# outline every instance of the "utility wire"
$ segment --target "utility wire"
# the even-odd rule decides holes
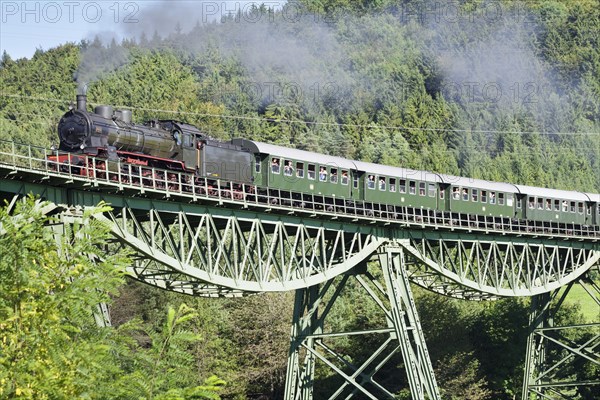
[[[600,135],[600,132],[553,132],[490,130],[452,129],[454,128],[431,128],[396,126],[389,126],[373,124],[355,124],[298,120],[278,119],[265,117],[206,113],[192,112],[129,106],[125,105],[113,105],[112,107],[118,109],[127,109],[160,113],[228,119],[243,120],[262,122],[272,122],[309,125],[318,126],[343,127],[362,128],[377,128],[393,130],[423,131],[434,132],[476,133],[491,134],[537,134],[550,136],[555,135]],[[1,97],[15,98],[60,103],[72,103],[72,100],[51,99],[38,97],[13,94],[0,93]],[[88,102],[92,106],[104,105],[105,104]]]
[[[41,120],[30,119],[23,121],[8,119],[0,117],[0,125],[5,122],[20,126],[29,124],[42,126],[44,128],[54,130],[56,127],[56,121],[47,120],[40,116],[35,114],[27,114],[23,113],[22,115],[29,115],[39,117]],[[490,150],[490,146],[482,145],[468,145],[461,145],[460,149],[453,149],[437,150],[437,152],[445,154],[454,154],[458,152],[467,150],[476,151]],[[565,150],[557,149],[550,150],[548,149],[539,149],[543,152],[543,156],[556,155],[561,155],[565,154]],[[527,155],[540,156],[539,153],[532,153],[528,148],[527,150],[517,151],[511,151],[511,155]],[[569,150],[589,150],[590,146],[569,146]],[[210,133],[228,133],[224,131],[213,131]],[[416,151],[420,149],[410,149],[410,151]]]

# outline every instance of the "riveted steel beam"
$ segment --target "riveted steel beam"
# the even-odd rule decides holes
[[[239,295],[244,292],[291,290],[321,282],[347,270],[374,251],[378,243],[409,239],[406,255],[410,280],[428,289],[448,296],[477,300],[492,299],[505,296],[528,296],[553,290],[574,280],[600,260],[600,242],[540,237],[471,233],[438,230],[402,228],[376,223],[364,224],[359,221],[350,222],[337,219],[313,218],[259,209],[218,207],[202,203],[187,203],[147,197],[130,197],[125,193],[104,193],[82,188],[58,187],[40,183],[1,179],[3,193],[21,194],[35,193],[67,209],[70,205],[93,206],[102,201],[112,204],[115,210],[104,217],[119,240],[136,250],[138,258],[130,270],[134,277],[156,286],[189,294],[224,295]]]
[[[600,249],[594,244],[567,241],[547,242],[530,241],[526,239],[514,240],[481,240],[464,237],[460,239],[448,238],[441,232],[437,238],[414,237],[405,247],[412,261],[408,267],[410,279],[429,290],[453,297],[477,300],[492,299],[500,297],[528,296],[549,292],[575,280],[595,265],[600,262]]]

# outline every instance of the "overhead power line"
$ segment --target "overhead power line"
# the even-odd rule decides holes
[[[273,122],[293,124],[300,124],[316,126],[344,127],[361,128],[376,128],[394,130],[437,132],[474,133],[491,134],[536,134],[552,136],[557,135],[600,135],[600,132],[557,132],[505,130],[479,130],[465,129],[443,128],[431,128],[399,126],[391,126],[372,124],[355,124],[298,120],[278,119],[256,116],[233,115],[170,110],[164,109],[158,109],[125,105],[113,105],[112,107],[118,109],[127,109],[158,113],[165,113],[179,115],[241,120],[264,122]],[[72,100],[53,99],[31,96],[12,94],[0,93],[1,97],[15,98],[60,103],[72,103]],[[96,106],[105,104],[88,102],[89,105]]]

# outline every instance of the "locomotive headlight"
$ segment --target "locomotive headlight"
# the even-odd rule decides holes
[[[83,143],[79,146],[82,151],[85,147],[85,144]]]

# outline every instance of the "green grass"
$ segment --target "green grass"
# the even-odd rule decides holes
[[[573,304],[579,304],[582,313],[584,317],[587,322],[596,322],[600,321],[600,307],[581,286],[577,284],[573,286],[566,299],[567,302]]]

